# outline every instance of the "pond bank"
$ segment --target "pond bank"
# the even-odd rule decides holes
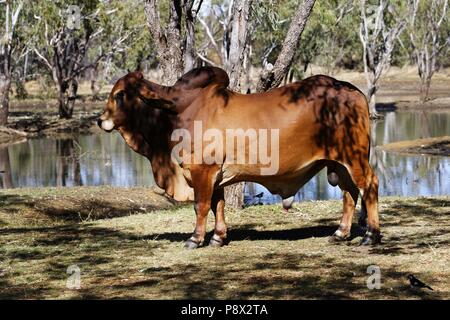
[[[229,244],[222,248],[205,248],[189,251],[183,249],[183,243],[192,233],[195,217],[192,205],[174,205],[163,199],[161,208],[150,200],[162,198],[145,188],[82,187],[78,188],[36,188],[1,190],[0,198],[0,299],[112,299],[116,298],[149,299],[449,299],[450,264],[450,197],[381,197],[380,202],[380,220],[384,237],[381,245],[374,247],[357,247],[361,233],[355,223],[353,227],[354,238],[343,245],[329,244],[328,238],[338,226],[342,208],[342,201],[307,201],[296,203],[290,213],[284,213],[280,205],[253,206],[237,211],[226,208],[226,217],[229,228]],[[380,290],[369,290],[366,285],[368,268],[371,264],[380,267],[382,284]],[[73,265],[80,268],[81,286],[79,290],[66,289],[67,268]],[[410,272],[432,287],[434,291],[410,289],[407,277]],[[208,233],[213,229],[213,215],[208,218]]]
[[[382,150],[401,153],[408,154],[424,154],[442,156],[450,156],[450,136],[445,136],[443,137],[430,138],[422,139],[412,140],[390,143],[376,147]]]
[[[10,144],[21,142],[25,139],[46,136],[56,136],[61,137],[65,135],[87,134],[95,131],[96,121],[104,106],[104,101],[81,101],[76,105],[72,119],[59,119],[57,107],[54,101],[24,100],[26,101],[14,101],[11,105],[7,126],[0,129],[0,146]]]

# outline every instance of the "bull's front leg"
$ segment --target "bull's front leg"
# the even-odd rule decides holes
[[[194,188],[195,200],[196,226],[193,235],[186,241],[185,248],[190,249],[194,249],[202,246],[205,238],[207,217],[209,211],[211,207],[211,201],[212,197],[215,173],[211,168],[205,168],[199,165],[191,168],[191,175],[193,187]]]
[[[224,193],[224,189],[223,188],[214,191],[212,198],[212,210],[215,216],[215,225],[214,234],[209,243],[209,245],[214,247],[218,247],[222,246],[227,236],[227,227],[225,222],[224,211],[225,204]]]

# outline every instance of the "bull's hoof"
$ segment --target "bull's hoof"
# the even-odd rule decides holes
[[[195,249],[201,246],[201,242],[195,240],[190,238],[191,239],[188,239],[185,243],[184,248],[187,249]]]
[[[361,246],[374,245],[381,243],[381,239],[382,237],[379,231],[367,231],[360,243]]]
[[[342,231],[338,230],[330,237],[329,238],[329,242],[334,243],[338,243],[343,242],[348,240],[350,236],[350,234],[344,234]]]
[[[212,247],[219,247],[223,246],[223,241],[219,236],[213,235],[214,236],[210,239],[209,246]]]

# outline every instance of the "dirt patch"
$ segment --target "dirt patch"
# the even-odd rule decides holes
[[[36,188],[27,188],[7,190],[3,190],[0,194],[0,201],[2,201],[2,208],[16,213],[20,207],[21,214],[21,218],[36,223],[61,222],[69,221],[82,222],[124,216],[136,213],[143,213],[157,209],[172,208],[176,202],[159,192],[156,187],[145,188],[141,187],[125,188],[119,188],[103,186],[98,187]]]
[[[425,154],[443,156],[450,156],[450,136],[445,136],[443,137],[439,137],[397,142],[391,143],[376,147],[382,150],[391,151],[400,153],[411,154]]]
[[[342,201],[307,201],[296,204],[289,213],[284,213],[280,205],[256,206],[237,211],[227,209],[226,217],[229,227],[229,245],[218,249],[207,247],[192,251],[183,250],[183,244],[193,230],[195,217],[192,205],[175,206],[163,200],[168,206],[163,209],[152,207],[144,212],[138,207],[149,203],[151,197],[146,189],[98,187],[94,188],[48,188],[5,190],[1,192],[0,212],[0,299],[53,299],[57,298],[96,299],[128,298],[145,299],[354,299],[450,299],[450,200],[449,196],[404,198],[395,197],[381,198],[380,209],[383,243],[377,247],[362,248],[357,245],[363,232],[354,224],[352,240],[339,245],[329,243],[328,238],[338,226],[342,208]],[[381,290],[369,290],[366,284],[368,276],[367,269],[372,264],[381,268]],[[71,264],[80,268],[81,290],[71,290],[66,287],[67,269]],[[411,289],[406,278],[410,272],[431,286],[435,291]],[[211,214],[207,228],[209,232],[213,229],[213,219]],[[81,209],[83,219],[79,219]]]

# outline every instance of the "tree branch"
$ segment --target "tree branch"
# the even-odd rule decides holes
[[[50,72],[53,68],[51,64],[48,60],[48,59],[43,56],[35,47],[34,50],[34,51],[38,57],[39,58],[41,59],[50,70]]]
[[[276,61],[272,70],[263,70],[258,83],[257,88],[257,92],[266,91],[279,85],[291,65],[297,48],[299,44],[301,35],[305,27],[307,21],[310,15],[315,2],[315,0],[305,0],[300,3],[296,14],[292,20],[280,53]]]

